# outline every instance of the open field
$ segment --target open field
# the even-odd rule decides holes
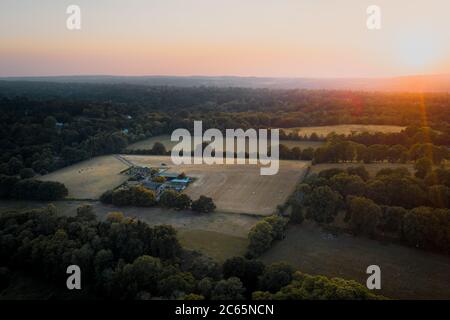
[[[401,126],[387,125],[357,125],[352,124],[348,125],[338,125],[326,126],[306,127],[284,128],[282,129],[286,132],[300,131],[299,135],[305,136],[304,135],[310,136],[313,132],[320,136],[325,137],[330,133],[334,132],[337,134],[341,134],[348,135],[354,132],[360,133],[365,132],[373,133],[378,132],[388,133],[399,132],[406,128]]]
[[[204,165],[200,164],[172,166],[169,171],[183,173],[196,179],[184,192],[195,200],[201,195],[212,197],[217,207],[217,211],[261,215],[269,215],[275,212],[277,205],[284,203],[304,174],[309,162],[293,161],[280,161],[279,171],[276,175],[268,176],[260,176],[260,165]],[[164,163],[171,167],[171,158],[167,156],[122,156],[126,159],[138,165],[147,166],[159,166]]]
[[[248,244],[248,241],[246,237],[242,237],[234,236],[213,231],[198,230],[192,229],[178,229],[178,237],[182,246],[187,249],[196,250],[220,262],[224,262],[228,258],[239,256],[243,256],[246,252]]]
[[[328,163],[312,165],[309,173],[319,173],[320,171],[332,168],[336,168],[345,169],[349,167],[364,166],[371,176],[375,176],[378,171],[385,168],[406,168],[412,175],[414,172],[413,164],[406,164],[390,163],[387,162],[383,163],[373,163],[369,164],[359,163]]]
[[[113,155],[97,157],[69,166],[43,176],[39,178],[40,180],[51,181],[57,181],[65,184],[69,191],[68,198],[79,199],[98,199],[103,192],[109,189],[113,189],[129,178],[125,175],[119,173],[129,166],[119,160]]]
[[[197,250],[219,261],[223,261],[228,258],[235,256],[244,254],[247,247],[247,235],[250,229],[259,219],[249,215],[230,214],[224,213],[202,214],[198,214],[191,211],[181,211],[159,208],[117,207],[110,205],[105,205],[97,201],[58,201],[52,203],[57,207],[57,211],[61,214],[72,216],[76,214],[76,209],[83,204],[88,204],[93,206],[95,212],[100,219],[105,219],[108,213],[114,211],[121,211],[125,216],[137,218],[151,225],[157,225],[166,224],[171,225],[178,230],[178,237],[183,247],[190,249]],[[42,202],[32,201],[28,202],[18,201],[0,201],[0,213],[10,211],[34,208],[39,208],[47,205],[47,202]]]
[[[378,265],[381,269],[381,285],[382,289],[380,293],[388,297],[400,299],[450,299],[450,257],[394,244],[385,244],[365,238],[352,236],[347,234],[333,235],[308,222],[303,225],[290,227],[284,240],[276,243],[262,258],[263,262],[270,263],[280,261],[286,261],[306,273],[353,279],[365,284],[367,278],[366,269],[369,265]]]
[[[160,135],[143,140],[132,144],[127,147],[128,150],[149,150],[153,148],[154,143],[159,142],[165,146],[166,150],[170,151],[178,142],[172,142],[170,139],[170,135]],[[290,148],[297,147],[303,149],[311,147],[312,148],[317,148],[324,144],[324,142],[317,141],[306,141],[284,140],[280,140],[279,144],[284,144]]]

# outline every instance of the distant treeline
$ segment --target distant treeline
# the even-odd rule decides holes
[[[353,132],[351,134],[347,135],[331,133],[326,136],[320,136],[313,132],[311,135],[302,135],[297,132],[286,133],[282,128],[280,131],[280,140],[314,141],[323,141],[340,139],[341,140],[347,140],[368,146],[376,144],[380,144],[392,146],[395,145],[402,145],[406,147],[410,147],[415,144],[420,143],[431,143],[440,146],[450,146],[450,131],[442,132],[438,132],[428,127],[423,127],[409,126],[400,132],[391,132],[387,133],[379,132],[374,133],[364,132],[357,133]]]

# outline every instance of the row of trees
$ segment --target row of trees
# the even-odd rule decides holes
[[[446,146],[450,145],[450,131],[439,132],[428,127],[409,126],[400,132],[377,132],[373,133],[365,132],[353,132],[348,135],[331,133],[326,136],[318,136],[315,132],[309,135],[302,135],[300,131],[292,130],[288,133],[282,129],[280,131],[280,140],[286,140],[315,141],[335,140],[337,139],[350,141],[367,146],[378,144],[391,146],[398,145],[406,146],[408,148],[415,144],[421,144],[430,143],[441,146]]]
[[[212,198],[201,195],[198,199],[194,201],[187,195],[171,189],[165,190],[160,194],[159,199],[157,199],[155,192],[142,186],[133,186],[128,188],[124,187],[114,190],[109,190],[101,195],[100,199],[103,203],[110,204],[117,206],[129,206],[150,207],[158,205],[165,208],[174,208],[178,210],[184,210],[191,209],[194,211],[202,213],[208,213],[213,212],[216,208]]]
[[[58,200],[62,199],[68,195],[68,190],[63,183],[51,181],[43,181],[31,179],[21,180],[19,178],[12,176],[0,175],[0,199],[32,200]]]
[[[22,273],[37,276],[64,290],[65,298],[85,296],[112,299],[151,299],[155,298],[176,299],[189,299],[238,300],[252,297],[256,299],[268,296],[278,298],[283,292],[288,298],[287,287],[297,285],[299,275],[291,266],[281,263],[266,266],[259,261],[239,257],[228,259],[221,265],[207,257],[195,252],[183,250],[180,246],[176,236],[176,231],[170,226],[150,226],[138,220],[124,217],[120,212],[110,213],[104,221],[98,221],[90,205],[78,208],[76,216],[64,216],[57,214],[55,207],[51,205],[46,208],[17,212],[4,213],[0,217],[0,260],[4,265],[0,266],[0,289],[8,285],[12,273],[20,269]],[[331,283],[332,287],[324,286],[320,290],[320,282],[313,281],[318,286],[304,286],[301,293],[314,299],[325,297],[340,299],[374,299],[379,298],[357,283],[336,279],[321,278],[321,284]],[[82,292],[68,292],[64,289],[67,265],[78,265],[82,272]],[[303,297],[292,291],[289,299],[299,299]]]
[[[402,145],[396,145],[392,146],[377,144],[367,146],[350,141],[344,140],[334,140],[329,142],[325,145],[314,150],[311,148],[306,148],[302,150],[297,146],[291,149],[280,143],[280,158],[290,160],[311,160],[315,163],[361,162],[365,163],[382,162],[399,163],[414,162],[422,158],[429,158],[435,165],[439,165],[445,160],[450,159],[450,153],[446,146],[438,146],[431,144],[415,144],[408,149]]]
[[[374,178],[370,178],[368,172],[362,167],[351,167],[346,170],[335,168],[322,171],[317,175],[310,175],[303,183],[298,185],[289,202],[292,206],[291,222],[301,223],[305,217],[321,223],[332,223],[340,211],[345,212],[345,218],[351,230],[356,234],[362,234],[379,237],[394,237],[402,240],[407,244],[422,248],[450,252],[450,186],[438,183],[448,183],[449,170],[441,168],[428,172],[424,179],[410,176],[409,172],[404,168],[380,170]],[[418,169],[415,175],[421,174]]]
[[[249,243],[247,252],[247,256],[253,258],[259,256],[270,248],[274,241],[281,240],[285,237],[285,233],[287,225],[287,219],[276,215],[272,215],[261,220],[251,228],[248,235]]]

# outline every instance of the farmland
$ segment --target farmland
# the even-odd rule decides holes
[[[128,177],[119,173],[128,167],[127,165],[111,155],[112,156],[102,156],[93,158],[64,168],[40,177],[40,180],[61,182],[68,188],[69,192],[68,198],[79,199],[98,199],[103,192],[109,189],[113,189],[128,179]]]
[[[365,238],[356,237],[346,234],[333,235],[310,223],[306,223],[300,226],[291,226],[288,230],[286,238],[273,246],[261,259],[265,262],[270,263],[280,261],[285,261],[307,273],[352,279],[365,283],[367,278],[366,269],[370,265],[380,265],[382,277],[382,288],[381,293],[389,297],[403,299],[450,299],[450,272],[450,257],[423,251],[399,245],[382,243]]]
[[[170,135],[161,135],[159,136],[155,136],[132,144],[127,147],[128,150],[147,150],[151,149],[156,142],[160,142],[165,146],[166,150],[170,151],[177,143],[170,140]],[[290,148],[297,147],[301,149],[310,148],[318,148],[325,143],[318,141],[306,141],[284,140],[280,140],[280,144],[283,144]]]
[[[260,166],[256,165],[184,165],[174,166],[170,170],[179,173],[183,172],[196,180],[183,192],[195,200],[202,194],[213,198],[219,212],[227,212],[260,215],[269,215],[275,212],[277,205],[284,203],[293,190],[296,184],[302,177],[309,163],[298,161],[280,161],[280,168],[278,174],[270,176],[260,176]],[[163,163],[170,165],[172,158],[165,156],[125,156],[123,157],[138,165],[145,166],[159,166]]]
[[[399,132],[405,128],[401,126],[387,125],[360,125],[351,124],[347,125],[336,125],[326,126],[304,127],[299,127],[283,129],[287,133],[295,131],[299,131],[299,135],[303,136],[305,135],[309,136],[313,133],[315,133],[319,136],[324,137],[333,132],[337,134],[344,135],[348,135],[353,132],[360,133],[364,132],[373,133],[379,132],[388,133]]]

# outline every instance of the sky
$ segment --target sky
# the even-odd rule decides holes
[[[103,75],[168,75],[183,76],[196,75],[219,76],[227,75],[244,76],[292,77],[387,77],[420,74],[441,74],[450,72],[450,1],[445,0],[210,0],[27,0],[0,0],[0,76]],[[366,10],[369,5],[378,5],[381,9],[381,30],[369,30],[366,25],[367,15]],[[81,30],[67,30],[67,7],[73,4],[81,8]]]

